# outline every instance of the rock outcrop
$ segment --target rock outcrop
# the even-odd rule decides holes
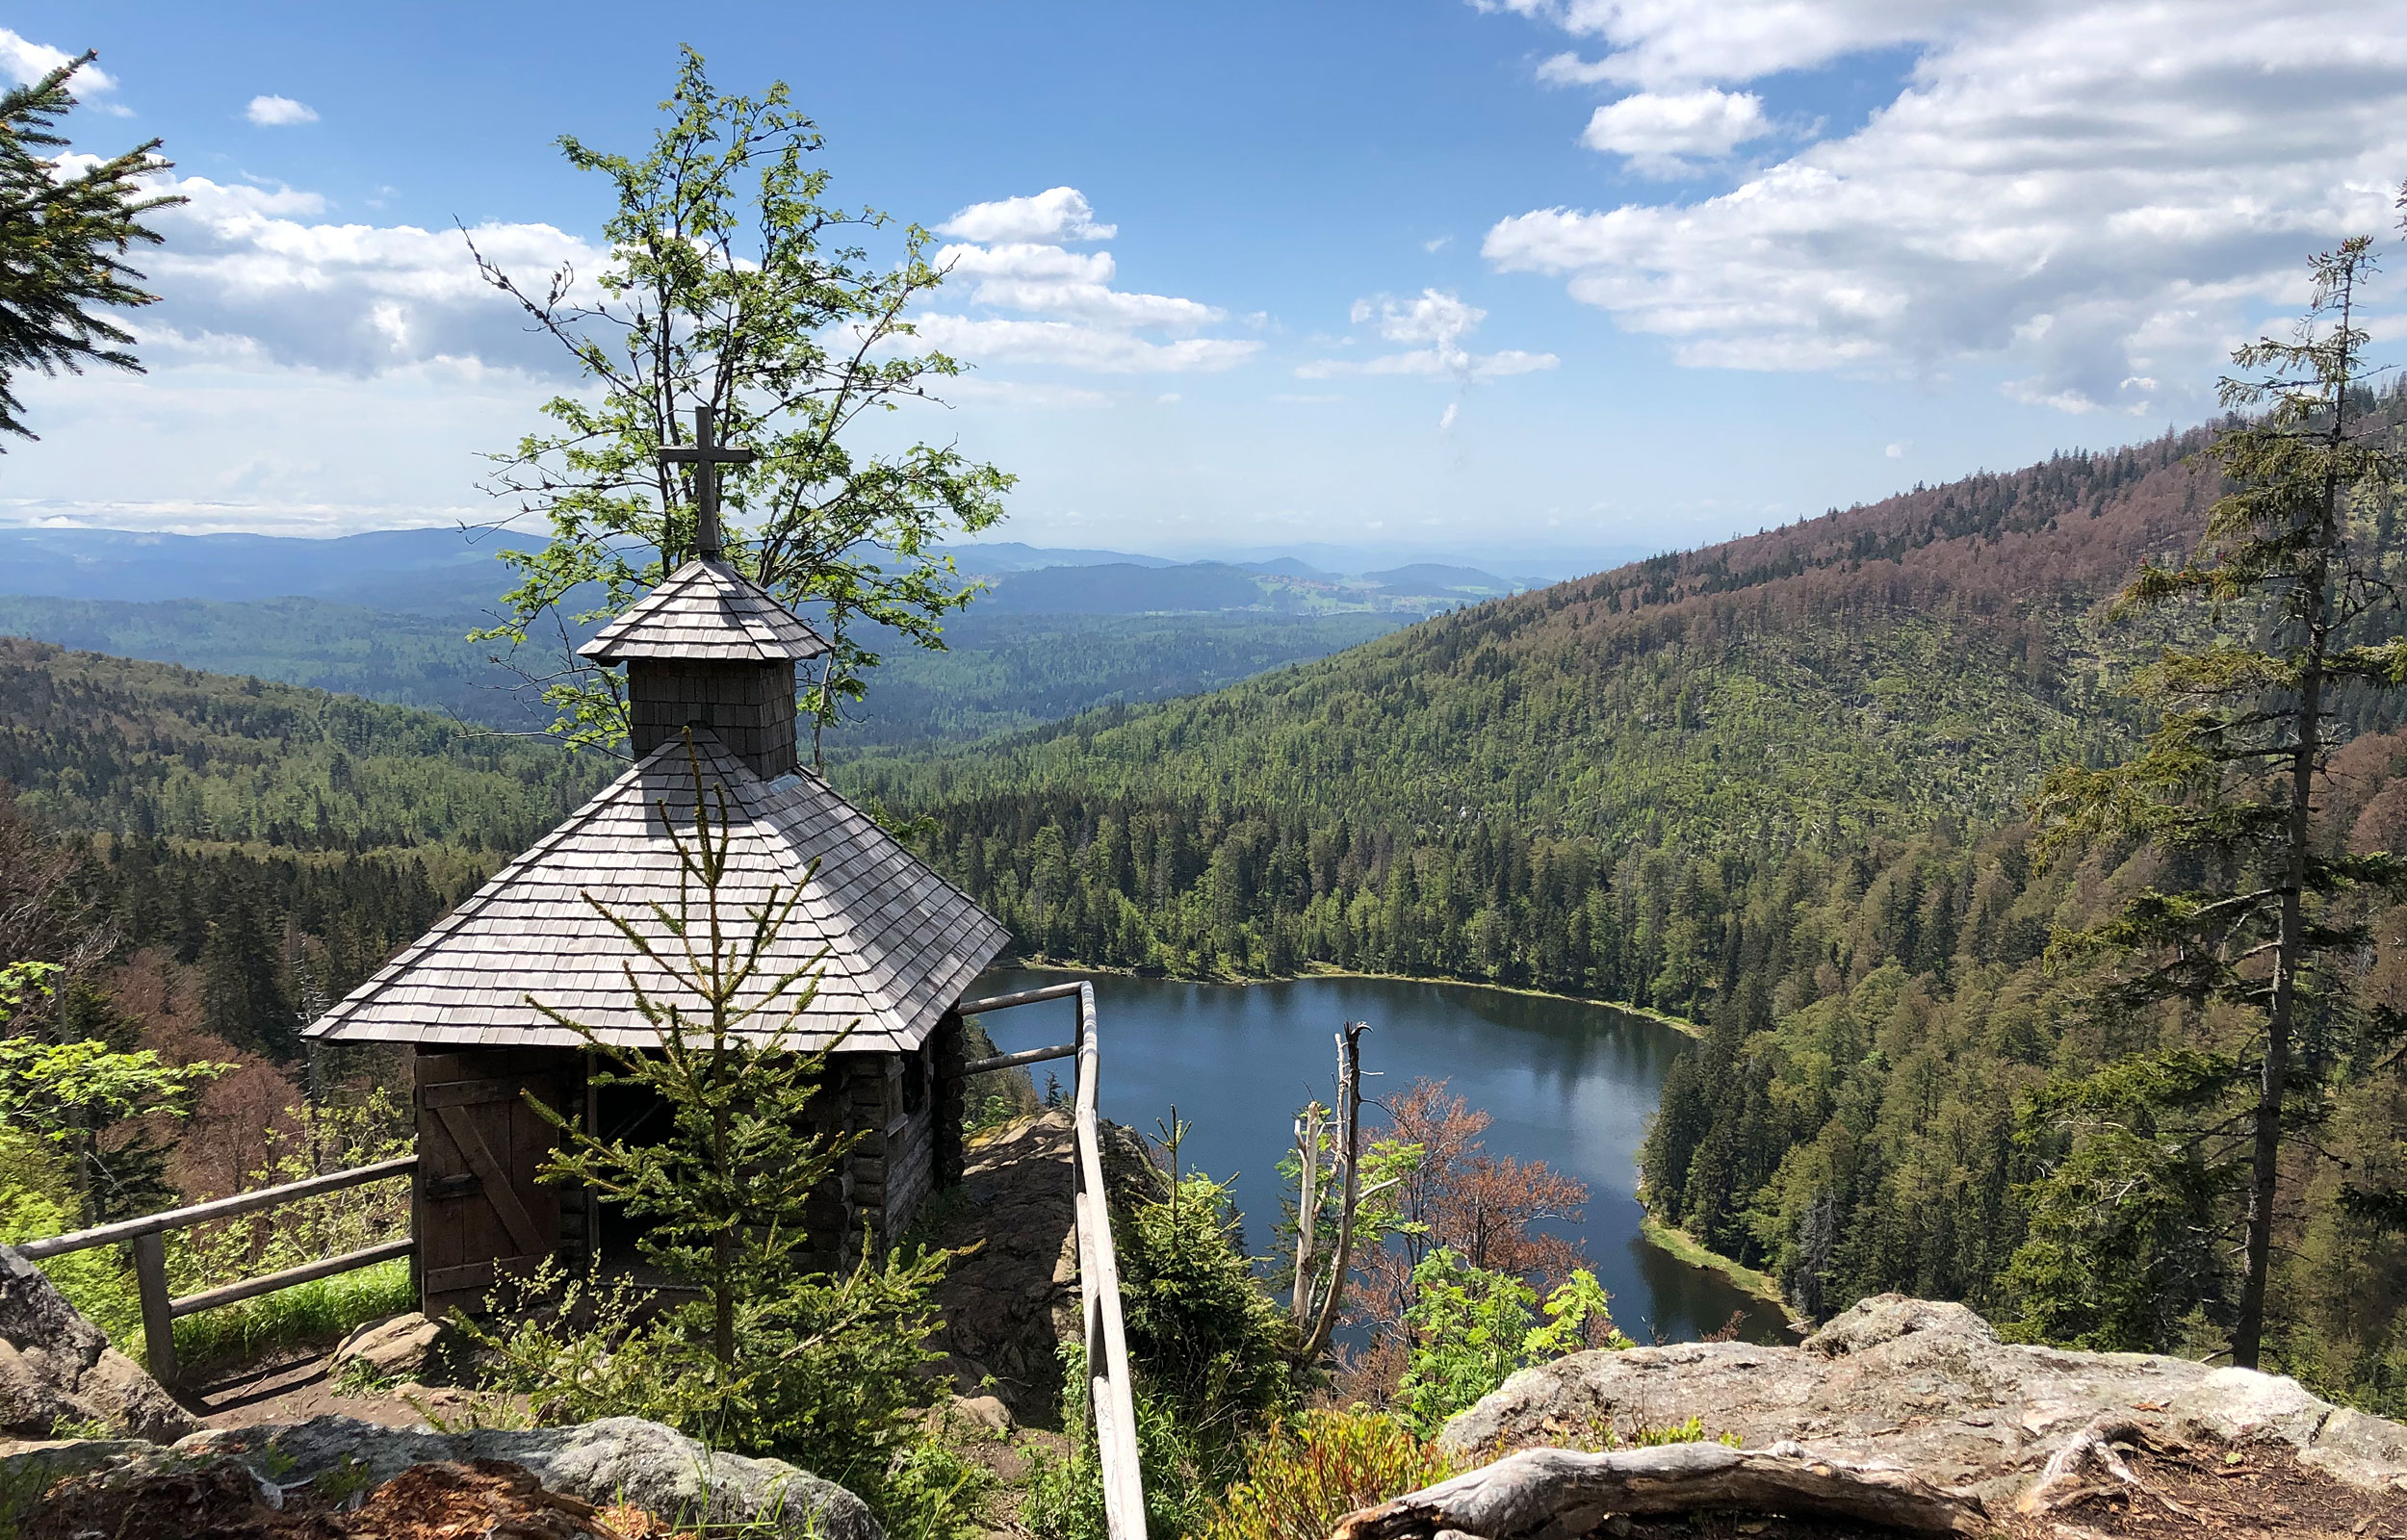
[[[493,1461],[523,1469],[547,1490],[598,1505],[631,1504],[683,1528],[724,1526],[805,1540],[884,1540],[882,1528],[856,1495],[783,1461],[717,1453],[661,1424],[631,1418],[534,1430],[483,1429],[451,1434],[383,1427],[344,1417],[321,1417],[302,1424],[205,1431],[166,1448],[133,1441],[86,1441],[29,1446],[0,1455],[0,1503],[37,1504],[62,1480],[74,1482],[76,1499],[89,1506],[94,1491],[131,1490],[159,1476],[240,1466],[279,1505],[287,1496],[325,1484],[363,1493],[418,1467]],[[0,1510],[0,1526],[18,1516]]]
[[[2288,1378],[2158,1355],[2081,1352],[2007,1344],[1969,1308],[1887,1295],[1862,1301],[1795,1348],[1715,1343],[1580,1353],[1521,1373],[1445,1426],[1439,1443],[1460,1453],[1479,1453],[1676,1424],[1697,1416],[1711,1434],[1737,1434],[1749,1450],[1793,1443],[1801,1456],[1862,1469],[1903,1470],[1939,1488],[1977,1494],[1991,1513],[2007,1512],[2040,1479],[2050,1457],[2102,1420],[2175,1443],[2277,1441],[2295,1450],[2298,1462],[2358,1489],[2407,1490],[2407,1426],[2325,1403]]]
[[[63,1427],[97,1427],[138,1439],[168,1442],[194,1431],[199,1425],[144,1370],[110,1346],[105,1335],[76,1311],[35,1266],[7,1246],[0,1246],[0,1435],[46,1440]]]
[[[930,1344],[945,1356],[936,1366],[965,1397],[996,1396],[1019,1424],[1058,1427],[1061,1376],[1058,1345],[1079,1339],[1071,1116],[1058,1109],[1016,1120],[985,1136],[968,1149],[964,1179],[928,1228],[932,1245],[978,1247],[956,1265],[936,1297],[945,1324]],[[1163,1180],[1138,1135],[1106,1121],[1100,1126],[1106,1181],[1116,1205],[1164,1195]]]

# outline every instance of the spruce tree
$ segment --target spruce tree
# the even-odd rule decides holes
[[[299,1048],[298,1013],[286,986],[279,947],[254,898],[229,884],[224,889],[220,911],[199,952],[203,1029],[230,1045],[262,1054],[280,1062],[295,1058]]]
[[[34,440],[11,383],[19,369],[78,372],[90,362],[140,372],[130,332],[93,313],[95,308],[143,306],[159,297],[140,287],[145,276],[124,261],[133,244],[159,243],[160,237],[142,223],[142,216],[187,200],[144,192],[139,179],[168,167],[156,157],[157,139],[70,175],[59,175],[59,160],[45,154],[66,146],[56,125],[76,103],[68,88],[74,74],[96,56],[90,51],[34,82],[0,94],[0,431]]]
[[[2314,258],[2312,304],[2292,334],[2239,347],[2220,398],[2242,416],[2209,451],[2228,489],[2209,509],[2203,541],[2182,565],[2144,564],[2121,594],[2119,612],[2189,603],[2204,610],[2210,639],[2165,649],[2135,683],[2160,722],[2134,758],[2108,769],[2062,768],[2050,778],[2040,800],[2043,855],[2135,836],[2160,854],[2170,890],[2145,889],[2109,921],[2053,940],[2056,961],[2109,960],[2114,965],[2095,1000],[2103,1014],[2129,1023],[2178,1004],[2188,1040],[2125,1058],[2085,1081],[2042,1096],[2038,1110],[2084,1132],[2068,1158],[2037,1186],[2033,1239],[2018,1261],[2027,1284],[2057,1276],[2077,1252],[2048,1229],[2048,1215],[2069,1206],[2082,1225],[2115,1222],[2099,1206],[2129,1202],[2154,1209],[2137,1226],[2187,1237],[2215,1185],[2237,1198],[2239,1271],[2229,1344],[2234,1364],[2255,1368],[2261,1356],[2286,1129],[2319,1112],[2312,1086],[2344,1022],[2343,958],[2371,943],[2351,890],[2407,894],[2407,863],[2388,854],[2342,854],[2318,837],[2315,814],[2343,693],[2407,685],[2407,638],[2373,636],[2375,614],[2396,611],[2377,520],[2407,468],[2368,388],[2360,295],[2375,263],[2368,238]],[[2198,1298],[2213,1292],[2188,1243],[2149,1248],[2131,1236],[2128,1268],[2170,1268]],[[2167,1279],[2098,1278],[2096,1293],[2147,1298],[2161,1312]],[[2142,1180],[2102,1179],[2100,1161],[2127,1166]],[[2067,1184],[2081,1185],[2095,1201],[2061,1205]]]

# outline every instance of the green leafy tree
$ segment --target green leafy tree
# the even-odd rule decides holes
[[[964,366],[938,351],[913,352],[908,308],[943,281],[919,226],[900,229],[901,260],[882,266],[861,242],[893,222],[876,210],[845,211],[827,201],[828,171],[809,165],[823,140],[780,82],[757,98],[717,93],[689,48],[653,148],[640,158],[607,152],[566,136],[559,143],[571,166],[608,178],[619,206],[604,228],[611,256],[587,288],[565,267],[531,291],[479,253],[479,271],[569,351],[592,391],[556,398],[543,408],[554,425],[498,455],[497,492],[545,519],[550,539],[539,551],[504,552],[520,578],[503,625],[479,635],[523,644],[542,617],[581,603],[576,621],[616,614],[696,550],[697,474],[722,474],[730,560],[782,602],[818,616],[833,647],[810,696],[815,734],[863,695],[878,627],[920,647],[942,647],[941,621],[976,592],[935,548],[942,537],[991,527],[1014,478],[951,448],[919,444],[890,453],[863,449],[854,431],[867,418],[922,399]],[[625,736],[623,703],[608,675],[580,670],[549,683],[560,730],[577,742],[610,743]],[[691,407],[712,407],[723,441],[755,451],[751,464],[722,473],[661,465],[658,451],[685,443]]]
[[[2211,641],[2166,649],[2136,683],[2161,721],[2137,755],[2111,768],[2064,767],[2050,778],[2039,800],[2046,856],[2135,836],[2158,851],[2172,886],[2148,888],[2109,921],[2055,938],[2051,953],[2063,963],[2104,958],[2120,965],[2097,997],[2102,1011],[2125,1014],[2175,1006],[2205,1041],[2147,1055],[2156,1072],[2110,1065],[2120,1095],[2155,1080],[2171,1089],[2157,1103],[2167,1124],[2153,1141],[2117,1140],[2148,1168],[2162,1165],[2166,1137],[2187,1144],[2206,1168],[2237,1161],[2240,1270],[2229,1346],[2234,1363],[2253,1369],[2261,1357],[2286,1129],[2323,1111],[2318,1083],[2334,1061],[2347,960],[2371,944],[2370,928],[2350,893],[2407,894],[2407,864],[2389,854],[2340,854],[2318,839],[2314,817],[2344,692],[2394,689],[2407,682],[2407,638],[2365,639],[2368,616],[2396,606],[2378,523],[2407,463],[2389,444],[2368,389],[2360,294],[2375,264],[2369,239],[2356,238],[2312,260],[2313,302],[2292,335],[2242,346],[2220,393],[2226,406],[2255,412],[2219,437],[2210,451],[2229,489],[2209,510],[2203,541],[2183,565],[2144,564],[2121,595],[2123,611],[2200,601],[2214,624]],[[2095,1147],[2058,1168],[2056,1183],[2095,1183]],[[2153,1177],[2131,1192],[2164,1192]]]
[[[151,1212],[170,1194],[164,1179],[165,1146],[142,1133],[104,1144],[101,1135],[113,1125],[143,1116],[184,1117],[199,1086],[235,1067],[221,1063],[168,1064],[153,1050],[118,1052],[100,1040],[55,1041],[8,1030],[21,1015],[49,1002],[60,968],[54,963],[22,962],[0,966],[0,1128],[35,1137],[67,1162],[87,1223]]]
[[[1579,1269],[1545,1297],[1540,1320],[1537,1292],[1518,1277],[1471,1266],[1452,1247],[1439,1247],[1421,1261],[1412,1271],[1413,1302],[1403,1319],[1411,1339],[1408,1365],[1396,1394],[1407,1421],[1425,1437],[1434,1437],[1446,1421],[1498,1387],[1514,1371],[1595,1345],[1617,1350],[1635,1345],[1610,1322],[1608,1295],[1592,1272]]]
[[[288,1063],[299,1053],[299,1016],[287,985],[279,945],[258,905],[249,894],[228,886],[222,911],[211,926],[199,955],[203,1028],[228,1044]]]
[[[161,241],[142,218],[186,199],[144,192],[141,179],[168,168],[157,139],[67,175],[52,153],[67,146],[57,125],[75,104],[69,82],[96,54],[89,52],[0,96],[0,431],[35,440],[12,383],[18,371],[33,367],[47,375],[95,363],[139,372],[131,332],[93,312],[153,304],[159,297],[140,287],[145,277],[124,260],[134,245]]]

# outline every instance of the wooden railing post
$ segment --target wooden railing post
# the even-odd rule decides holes
[[[1095,995],[1091,981],[1082,980],[959,1004],[962,1016],[1045,1000],[1074,997],[1078,1024],[1074,1044],[996,1056],[967,1065],[970,1073],[1074,1055],[1077,1061],[1073,1127],[1073,1183],[1082,1322],[1095,1436],[1103,1488],[1107,1540],[1148,1540],[1145,1500],[1133,1405],[1132,1383],[1106,1185],[1100,1153],[1099,1053]]]
[[[131,1245],[144,1332],[146,1362],[154,1379],[172,1391],[181,1377],[172,1336],[173,1312],[168,1287],[163,1232],[151,1231],[132,1238]]]
[[[417,1170],[418,1157],[412,1155],[51,1237],[19,1243],[9,1248],[29,1262],[118,1244],[130,1245],[138,1289],[148,1368],[159,1384],[173,1389],[181,1378],[172,1334],[174,1319],[240,1301],[293,1285],[416,1253],[414,1236],[218,1288],[178,1300],[168,1295],[165,1251],[166,1233],[222,1219],[266,1210],[302,1198],[407,1175]]]

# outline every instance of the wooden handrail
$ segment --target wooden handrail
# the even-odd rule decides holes
[[[966,1001],[955,1007],[957,1014],[965,1016],[1046,1000],[1070,997],[1092,988],[1085,981],[1042,987],[973,1001]]]
[[[38,1260],[100,1245],[118,1243],[276,1206],[304,1197],[404,1174],[416,1168],[420,1157],[413,1155],[330,1173],[19,1245],[13,1248],[29,1260]]]
[[[1077,1082],[1074,1106],[1074,1195],[1087,1373],[1109,1540],[1147,1540],[1146,1511],[1118,1267],[1100,1155],[1099,1105],[1100,1062],[1095,997],[1092,983],[1082,980],[962,1004],[958,1009],[965,1015],[1046,1000],[1076,997],[1077,1030],[1075,1046],[999,1056],[967,1066],[972,1071],[1075,1053]]]
[[[182,1377],[171,1332],[174,1319],[237,1302],[283,1288],[412,1254],[415,1238],[382,1244],[176,1299],[168,1294],[164,1239],[168,1232],[413,1172],[420,1157],[411,1155],[22,1244],[13,1248],[30,1262],[116,1243],[130,1243],[144,1331],[145,1357],[152,1375],[163,1385],[173,1389]]]
[[[1079,1051],[1074,1043],[997,1055],[968,1062],[962,1068],[963,1075],[972,1075],[1073,1056]]]
[[[206,1310],[226,1306],[295,1285],[408,1256],[415,1250],[415,1240],[404,1238],[171,1300],[168,1313],[175,1320]]]

